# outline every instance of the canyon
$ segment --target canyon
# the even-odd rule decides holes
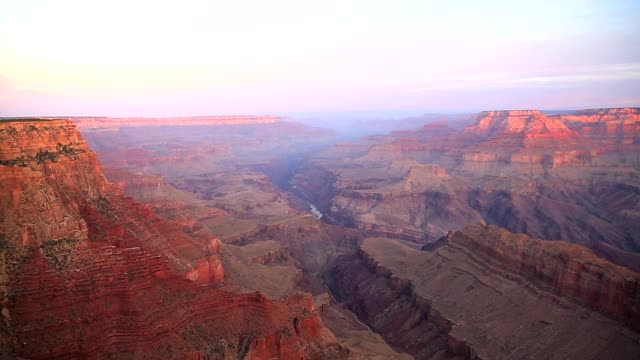
[[[547,242],[509,233],[501,229],[477,223],[449,234],[446,243],[434,251],[421,251],[392,239],[368,238],[362,244],[358,252],[342,262],[330,276],[329,283],[337,297],[395,346],[404,349],[417,358],[440,358],[453,355],[466,359],[577,358],[632,358],[638,354],[638,273],[607,263],[582,247],[562,242]]]
[[[179,224],[155,214],[152,209],[125,196],[120,189],[106,181],[94,154],[69,120],[16,120],[0,123],[1,157],[0,178],[2,261],[2,356],[50,359],[75,357],[162,358],[212,358],[216,359],[253,358],[341,358],[349,356],[349,352],[338,344],[315,312],[311,297],[293,294],[285,298],[273,300],[260,293],[243,291],[224,281],[220,243],[215,237],[189,233]]]
[[[548,116],[536,111],[499,111],[479,113],[475,123],[460,131],[445,131],[447,125],[428,125],[413,132],[405,131],[371,139],[349,146],[337,145],[308,159],[291,182],[318,205],[321,212],[332,222],[376,231],[380,234],[396,234],[420,244],[432,242],[454,229],[461,229],[464,225],[480,221],[499,226],[511,231],[549,240],[564,240],[585,245],[593,249],[610,249],[610,259],[638,269],[637,254],[640,243],[638,221],[638,180],[640,141],[637,133],[639,109],[592,110],[604,124],[607,135],[594,138],[592,131],[593,116],[578,111],[575,115]]]
[[[214,116],[171,118],[112,118],[91,117],[0,120],[0,290],[3,318],[0,327],[0,357],[45,358],[314,359],[403,359],[638,358],[640,352],[640,112],[637,108],[584,110],[554,114],[531,110],[481,112],[476,115],[428,115],[403,121],[417,126],[355,139],[279,116]]]

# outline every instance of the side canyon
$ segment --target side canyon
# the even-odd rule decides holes
[[[288,118],[273,116],[217,116],[178,118],[37,118],[0,120],[0,358],[233,359],[567,359],[638,359],[640,349],[640,108],[582,110],[556,114],[530,110],[481,112],[473,115],[437,115],[408,119],[419,127],[348,140],[331,130],[304,125]]]

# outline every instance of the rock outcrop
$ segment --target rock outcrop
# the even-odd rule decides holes
[[[310,199],[319,208],[329,221],[370,231],[374,234],[399,237],[424,244],[436,240],[451,230],[461,229],[464,225],[481,221],[535,237],[549,240],[562,239],[596,248],[613,247],[613,251],[597,251],[608,259],[635,269],[632,253],[640,251],[639,213],[638,145],[628,144],[635,130],[615,130],[625,133],[627,146],[589,136],[584,124],[606,124],[612,122],[618,126],[636,126],[636,109],[611,109],[604,111],[584,111],[571,115],[548,116],[538,111],[492,111],[479,113],[475,123],[461,131],[445,131],[439,126],[369,138],[351,146],[341,145],[310,158],[292,180],[299,194]],[[587,117],[584,123],[578,121],[581,116]]]
[[[362,251],[354,255],[347,255],[339,258],[336,266],[325,275],[325,280],[338,300],[343,302],[357,315],[359,319],[377,333],[382,335],[386,342],[399,351],[407,353],[418,359],[441,358],[452,358],[456,355],[465,355],[463,351],[447,347],[447,342],[452,323],[433,310],[429,302],[416,294],[410,282],[395,276],[386,268],[378,266],[375,260]]]
[[[602,109],[584,110],[578,111],[573,114],[563,114],[555,116],[560,120],[564,122],[571,129],[579,133],[597,146],[605,159],[611,159],[619,163],[627,164],[636,168],[640,168],[640,159],[637,154],[640,153],[640,108],[613,108],[611,109]]]
[[[487,111],[479,113],[476,120],[476,125],[470,126],[465,129],[465,132],[482,134],[488,136],[496,136],[501,134],[518,133],[523,133],[530,136],[546,134],[567,135],[571,132],[564,123],[556,119],[547,117],[539,111],[531,110],[516,110],[514,111]]]
[[[309,298],[295,297],[275,303],[259,293],[249,294],[238,294],[229,289],[210,289],[173,274],[163,258],[138,248],[102,248],[76,250],[72,252],[73,259],[60,270],[52,267],[47,254],[39,255],[37,249],[8,269],[9,280],[4,284],[7,290],[3,308],[3,334],[10,334],[12,338],[4,349],[8,355],[37,359],[68,358],[99,358],[106,357],[163,359],[181,358],[185,353],[194,352],[211,359],[243,358],[269,358],[273,357],[295,359],[305,356],[321,358],[320,350],[324,347],[340,356],[340,349],[332,349],[332,336],[321,324],[314,313]]]
[[[636,149],[640,146],[640,108],[614,108],[612,109],[604,109],[584,110],[578,111],[573,114],[563,114],[555,116],[560,120],[564,122],[569,128],[573,129],[599,146],[603,147],[603,151],[618,149]]]
[[[462,157],[465,162],[470,162],[467,167],[472,168],[474,162],[500,162],[521,167],[528,164],[530,168],[535,169],[531,164],[539,164],[542,170],[551,169],[570,164],[586,164],[596,152],[588,141],[576,132],[571,130],[561,121],[555,118],[546,116],[538,111],[495,111],[483,112],[478,115],[476,125],[470,126],[465,129],[463,135],[470,136],[469,143],[475,143],[464,149]]]
[[[583,123],[588,124],[604,123],[609,124],[635,124],[640,122],[640,108],[607,108],[605,109],[599,109],[579,110],[572,114],[564,114],[556,115],[557,118],[569,125],[570,128],[573,124]]]
[[[336,261],[335,267],[326,273],[327,282],[340,302],[344,301],[361,320],[383,336],[394,347],[408,352],[418,359],[430,359],[451,357],[473,359],[511,359],[549,357],[556,358],[597,358],[603,356],[632,359],[640,355],[638,317],[640,301],[638,294],[639,274],[599,259],[586,248],[562,242],[546,242],[508,233],[498,228],[477,224],[449,234],[443,244],[432,252],[413,249],[396,240],[375,238],[365,239],[356,255],[347,255]]]
[[[539,288],[562,297],[571,299],[609,315],[640,330],[640,274],[625,268],[613,264],[600,258],[587,248],[562,241],[549,242],[537,239],[532,239],[522,234],[513,234],[497,227],[476,224],[465,227],[462,231],[451,232],[447,237],[447,241],[453,246],[458,246],[471,257],[477,257],[476,261],[482,261],[488,266],[497,266],[499,272],[509,272],[524,279]]]
[[[155,215],[150,207],[141,205],[123,196],[119,189],[107,182],[94,153],[89,149],[71,121],[65,120],[27,120],[0,123],[0,141],[3,145],[0,155],[4,164],[0,169],[0,176],[3,180],[0,186],[2,197],[0,201],[0,237],[9,244],[22,247],[37,246],[62,239],[70,239],[85,245],[140,246],[142,241],[169,259],[174,269],[194,277],[194,271],[203,275],[207,282],[221,279],[222,273],[217,256],[217,240],[213,238],[195,238],[181,231],[179,227]],[[202,268],[212,268],[211,277]]]
[[[123,195],[119,188],[106,181],[94,153],[89,149],[71,121],[26,119],[0,122],[0,302],[2,310],[0,321],[0,357],[17,357],[37,359],[70,358],[204,358],[221,359],[242,358],[259,359],[276,357],[285,359],[316,358],[342,358],[350,355],[335,340],[316,314],[310,296],[296,295],[275,302],[258,293],[241,293],[231,284],[224,282],[224,270],[219,258],[220,244],[216,238],[183,232],[183,227],[155,214],[151,206],[141,204]]]

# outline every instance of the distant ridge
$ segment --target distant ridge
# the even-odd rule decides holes
[[[495,135],[501,133],[520,133],[571,132],[562,121],[545,115],[539,111],[535,110],[509,110],[507,111],[484,111],[479,113],[476,119],[476,124],[467,128],[466,131],[471,132],[485,133],[491,135]]]
[[[230,116],[199,116],[187,117],[149,118],[141,117],[119,118],[101,118],[83,117],[71,118],[76,124],[79,129],[96,128],[131,127],[156,126],[211,126],[228,125],[251,124],[269,124],[287,121],[287,118],[278,116],[266,115],[234,115]]]

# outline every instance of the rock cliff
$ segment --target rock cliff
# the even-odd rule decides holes
[[[555,116],[560,120],[564,122],[571,129],[579,133],[597,146],[600,152],[605,154],[606,158],[610,158],[617,162],[627,164],[636,168],[640,168],[640,160],[637,154],[640,153],[640,108],[613,108],[611,109],[602,109],[584,110],[578,111],[573,114],[563,114]]]
[[[547,242],[539,239],[532,239],[522,234],[513,234],[497,227],[477,224],[465,227],[462,231],[451,232],[447,237],[448,242],[455,246],[459,246],[471,257],[478,257],[477,261],[484,261],[487,266],[492,265],[498,267],[500,272],[506,271],[522,277],[537,287],[562,297],[570,298],[589,307],[603,312],[635,328],[640,330],[640,274],[625,268],[617,266],[600,258],[587,248],[562,241]]]
[[[575,358],[597,358],[603,356],[632,359],[640,354],[638,323],[638,274],[599,259],[586,248],[562,242],[546,242],[508,233],[498,228],[477,224],[451,234],[435,251],[421,251],[408,247],[397,240],[375,238],[365,239],[356,255],[346,255],[336,261],[336,266],[326,273],[326,279],[339,301],[343,301],[361,320],[383,336],[391,346],[408,352],[418,359],[464,358],[468,359]]]
[[[606,109],[599,109],[579,110],[572,114],[563,114],[554,116],[560,120],[571,126],[575,123],[583,123],[588,124],[602,123],[631,124],[640,122],[640,108],[608,108]]]
[[[477,114],[475,123],[461,131],[444,131],[438,126],[368,138],[351,146],[341,145],[310,158],[291,181],[300,195],[308,197],[332,222],[363,229],[382,235],[400,237],[422,243],[434,241],[448,232],[481,220],[517,232],[544,239],[562,239],[600,249],[597,253],[631,268],[637,268],[631,260],[640,249],[639,220],[638,145],[616,145],[616,139],[603,140],[591,137],[584,126],[612,122],[618,126],[636,127],[637,109],[609,109],[592,111],[580,111],[573,115],[548,116],[538,111],[490,111]],[[618,129],[616,133],[620,142],[627,142],[635,136],[633,131]],[[614,250],[603,251],[608,246]]]
[[[219,257],[220,245],[216,238],[186,233],[180,225],[155,214],[151,206],[143,205],[123,195],[119,188],[106,181],[94,153],[89,149],[71,121],[25,119],[0,122],[0,301],[2,309],[0,323],[0,356],[40,359],[67,358],[201,358],[224,359],[242,358],[259,359],[277,357],[286,359],[313,358],[341,358],[349,356],[315,314],[311,298],[299,294],[275,302],[258,293],[241,293],[230,283],[224,281],[224,271]]]
[[[568,134],[571,132],[564,123],[556,119],[547,117],[539,111],[531,110],[516,110],[514,111],[487,111],[479,113],[476,119],[476,125],[470,126],[465,129],[466,132],[472,132],[481,133],[490,136],[494,136],[507,133],[525,133],[530,135],[537,134],[553,133],[558,134]]]

